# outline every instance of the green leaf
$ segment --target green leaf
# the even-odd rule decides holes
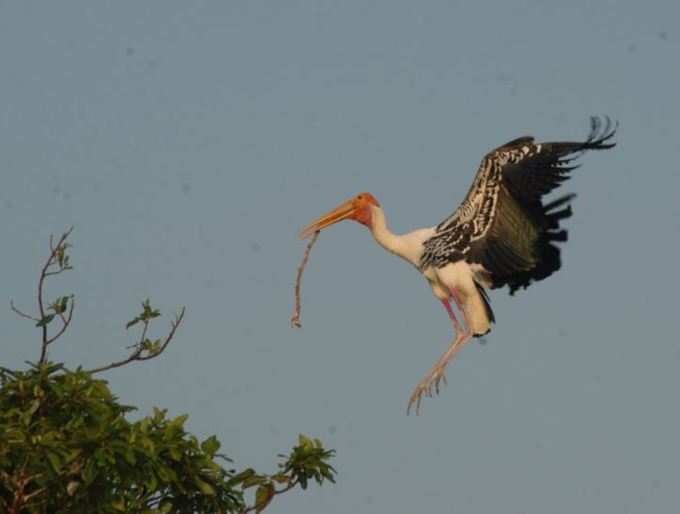
[[[37,397],[36,399],[32,401],[30,406],[28,410],[28,418],[32,417],[39,408],[41,404],[41,400]]]
[[[312,440],[306,436],[302,434],[299,434],[298,441],[299,446],[303,447],[305,449],[309,448],[314,446],[313,445]]]
[[[159,508],[159,512],[165,514],[170,513],[173,508],[173,503],[169,500],[164,500],[160,503]]]
[[[142,320],[146,321],[160,316],[160,311],[151,307],[149,298],[146,301],[142,303],[143,309],[141,316]]]
[[[145,484],[150,490],[154,490],[156,489],[158,485],[158,481],[155,475],[151,474],[147,476],[147,481],[146,479]]]
[[[280,472],[270,477],[272,478],[271,479],[277,483],[282,484],[287,484],[290,482],[290,478],[286,475]]]
[[[160,311],[152,308],[148,299],[141,303],[143,308],[142,313],[131,320],[126,324],[126,329],[128,329],[140,322],[144,322],[146,325],[152,319],[160,316]]]
[[[61,470],[62,464],[60,456],[57,453],[49,451],[47,453],[47,457],[54,471],[58,474]]]
[[[182,428],[189,416],[187,414],[183,414],[174,418],[169,424],[168,426],[172,428]]]
[[[134,450],[132,448],[128,448],[123,454],[124,458],[127,463],[131,465],[135,465],[136,463],[136,459]]]
[[[256,474],[253,468],[248,468],[232,477],[227,483],[231,486],[236,486],[243,483],[246,479]]]
[[[209,496],[214,496],[215,494],[215,490],[212,485],[198,478],[194,478],[194,482],[202,493]]]
[[[140,322],[143,319],[139,316],[138,316],[133,319],[129,321],[126,325],[126,329],[128,329]]]
[[[96,463],[95,463],[94,459],[90,458],[84,468],[81,475],[86,485],[91,484],[95,479],[97,475]]]
[[[49,307],[57,314],[60,314],[65,312],[67,309],[69,297],[68,296],[64,296],[59,298]]]
[[[268,506],[275,494],[274,485],[270,482],[262,485],[258,488],[256,492],[255,501],[256,513],[260,513]]]
[[[55,314],[48,314],[43,318],[36,323],[36,327],[44,327],[48,325],[55,317]]]
[[[169,450],[170,456],[173,460],[177,462],[181,461],[182,457],[183,454],[182,454],[181,450],[176,447],[170,447]]]
[[[266,477],[254,473],[254,474],[246,478],[242,482],[242,488],[245,489],[264,484],[267,480]]]
[[[177,476],[173,469],[168,467],[159,467],[157,471],[159,477],[163,483],[167,483],[172,482],[177,480]]]
[[[215,435],[211,436],[201,443],[201,449],[206,453],[210,455],[214,455],[220,448],[220,444]]]

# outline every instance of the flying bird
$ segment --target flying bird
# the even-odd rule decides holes
[[[433,389],[438,394],[441,380],[446,382],[445,370],[452,357],[472,338],[487,334],[495,320],[486,290],[507,286],[511,294],[553,274],[561,267],[559,243],[567,241],[567,231],[561,227],[561,222],[572,215],[571,202],[575,195],[570,194],[545,202],[544,197],[562,184],[579,165],[573,161],[586,151],[612,149],[617,126],[608,118],[592,117],[590,134],[583,142],[555,142],[539,143],[529,136],[517,138],[493,150],[484,156],[468,193],[458,208],[439,224],[400,235],[390,232],[382,206],[372,193],[364,192],[343,203],[302,230],[299,237],[303,239],[342,220],[350,219],[365,225],[379,245],[415,266],[424,276],[449,315],[456,336],[447,350],[418,384],[409,399],[407,414],[414,405],[418,414],[423,395],[432,396]],[[457,318],[451,300],[462,317],[462,324]]]

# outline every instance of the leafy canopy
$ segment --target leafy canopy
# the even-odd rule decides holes
[[[127,416],[136,408],[119,403],[104,380],[94,377],[98,373],[158,357],[171,341],[184,316],[183,308],[165,338],[151,340],[147,335],[152,321],[162,314],[146,300],[142,305],[142,312],[128,323],[126,328],[141,327],[141,335],[127,358],[89,371],[79,368],[74,371],[48,360],[47,348],[64,334],[70,325],[75,305],[74,295],[60,296],[51,303],[46,301],[44,286],[47,277],[72,269],[66,241],[70,230],[54,244],[50,241],[50,255],[40,275],[38,295],[38,314],[31,315],[12,307],[17,314],[32,321],[41,332],[40,359],[23,371],[0,368],[0,511],[10,514],[143,513],[237,513],[260,512],[268,506],[274,497],[298,486],[306,490],[311,480],[320,485],[327,481],[334,482],[335,471],[329,463],[335,451],[325,449],[319,440],[300,435],[297,444],[288,455],[282,455],[275,474],[261,474],[250,468],[238,472],[230,467],[232,461],[219,452],[221,444],[214,435],[201,442],[183,428],[188,416],[168,417],[166,410],[154,409],[153,414],[137,421],[130,421]],[[60,324],[57,329],[50,328],[57,320]]]

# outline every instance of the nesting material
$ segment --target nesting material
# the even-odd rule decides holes
[[[295,288],[295,307],[290,321],[293,328],[301,328],[301,323],[300,319],[301,315],[301,281],[303,273],[308,261],[312,246],[314,245],[319,235],[319,231],[315,231],[306,248],[300,265],[297,270],[297,274]]]

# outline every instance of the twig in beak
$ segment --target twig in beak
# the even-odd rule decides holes
[[[297,273],[295,289],[295,307],[290,321],[293,328],[301,328],[301,323],[300,319],[301,313],[301,283],[302,275],[307,264],[312,246],[313,246],[318,238],[320,231],[316,230],[306,247],[302,261],[297,270]]]

